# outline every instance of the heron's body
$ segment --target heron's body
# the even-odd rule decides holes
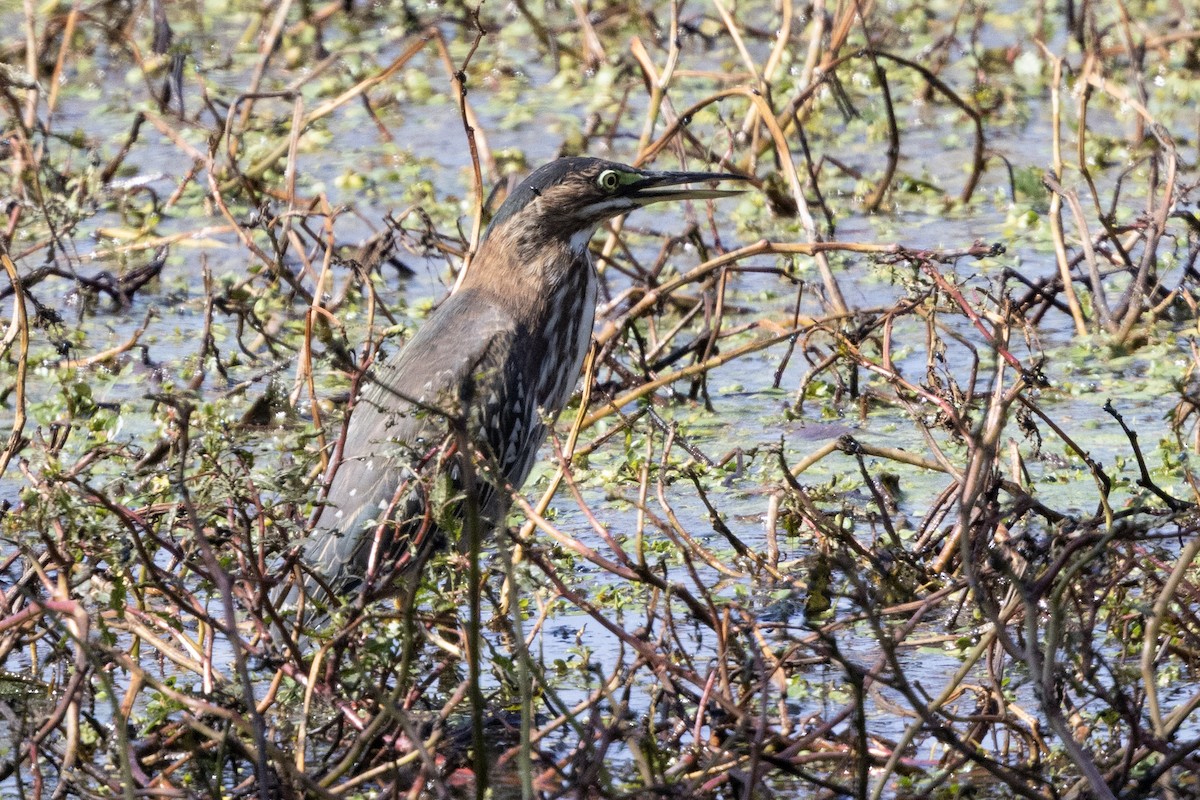
[[[559,414],[574,390],[590,342],[597,296],[597,277],[587,247],[592,234],[603,219],[667,197],[716,197],[727,192],[694,189],[667,194],[656,187],[725,176],[683,173],[649,173],[596,159],[561,159],[536,171],[519,186],[497,212],[459,289],[438,308],[405,347],[363,375],[323,509],[303,550],[304,561],[333,591],[345,592],[372,576],[383,591],[394,572],[420,560],[448,513],[456,513],[455,495],[463,486],[463,470],[479,465],[499,472],[474,481],[480,517],[487,526],[501,525],[509,504],[505,484],[519,488],[528,476],[546,434],[546,422]],[[464,442],[473,453],[460,452]]]

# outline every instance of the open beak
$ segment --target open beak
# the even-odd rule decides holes
[[[636,181],[627,187],[626,196],[640,206],[666,200],[709,199],[741,194],[741,190],[735,190],[704,188],[677,188],[684,184],[701,184],[724,180],[749,180],[744,176],[726,173],[682,172],[647,172],[642,180]]]

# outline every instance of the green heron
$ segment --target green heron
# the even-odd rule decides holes
[[[637,208],[664,200],[717,198],[738,192],[706,188],[671,188],[742,176],[691,172],[652,172],[593,158],[562,158],[533,171],[498,209],[459,288],[437,308],[406,346],[362,376],[322,508],[301,555],[313,577],[306,582],[310,593],[322,586],[340,596],[363,584],[373,592],[385,592],[395,576],[421,563],[450,521],[462,515],[462,494],[471,483],[481,524],[492,527],[503,523],[510,502],[506,484],[519,489],[531,470],[548,428],[574,390],[590,342],[599,282],[587,246],[601,222]],[[464,469],[484,468],[468,482]]]

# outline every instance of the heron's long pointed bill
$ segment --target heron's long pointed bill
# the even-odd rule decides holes
[[[649,174],[643,179],[632,184],[628,196],[640,206],[667,200],[690,200],[718,198],[740,194],[743,190],[680,187],[684,184],[704,184],[722,180],[733,180],[746,181],[747,177],[734,174],[693,172],[659,172]]]

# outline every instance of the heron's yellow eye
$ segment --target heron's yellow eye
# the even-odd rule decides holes
[[[605,170],[599,174],[596,180],[599,187],[603,190],[609,192],[615,191],[619,186],[621,182],[620,177],[616,171],[612,170]]]

